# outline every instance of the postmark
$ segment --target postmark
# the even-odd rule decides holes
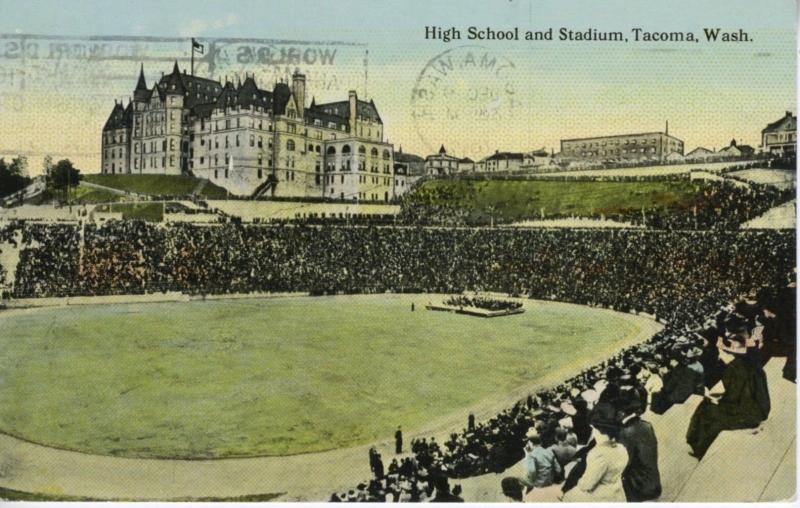
[[[512,60],[493,49],[478,45],[465,45],[446,50],[430,59],[423,67],[416,80],[410,99],[410,109],[416,133],[425,148],[432,154],[444,141],[438,133],[446,131],[449,124],[462,129],[490,129],[500,126],[512,118],[521,105],[518,92],[517,67]],[[495,143],[476,143],[476,136],[471,136],[470,152],[485,153],[495,147]]]

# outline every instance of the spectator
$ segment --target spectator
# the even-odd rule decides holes
[[[525,487],[519,478],[513,477],[505,477],[501,482],[501,487],[503,494],[509,502],[523,502],[523,492]]]
[[[621,403],[623,416],[621,420],[622,428],[619,433],[618,442],[624,446],[628,453],[628,463],[622,474],[622,481],[627,502],[639,502],[656,500],[661,494],[661,484],[658,466],[658,445],[655,433],[651,424],[640,417],[643,410],[642,403],[637,394],[630,391]]]
[[[434,485],[436,492],[436,494],[430,502],[464,502],[464,500],[458,496],[450,492],[449,482],[447,477],[443,475],[437,475],[434,479]]]
[[[721,431],[757,427],[769,414],[769,397],[759,359],[748,353],[746,342],[749,337],[742,322],[733,322],[729,328],[729,334],[727,338],[719,340],[720,357],[726,365],[722,380],[725,392],[718,400],[714,397],[705,397],[692,416],[686,437],[695,458],[702,458]]]
[[[570,444],[567,439],[568,435],[567,430],[562,427],[556,429],[555,437],[556,435],[556,443],[549,448],[553,453],[562,469],[573,459],[577,450],[575,446]]]
[[[403,440],[403,436],[402,431],[400,426],[399,425],[395,433],[395,453],[397,454],[401,454],[402,452]]]
[[[570,502],[625,502],[626,498],[622,482],[622,475],[628,463],[628,454],[624,446],[615,441],[621,429],[616,419],[615,409],[611,403],[601,402],[592,410],[591,425],[596,432],[594,433],[596,444],[586,456],[586,469],[575,488],[565,494],[563,500]]]
[[[559,480],[563,471],[554,454],[551,450],[543,447],[541,438],[535,428],[531,428],[526,435],[528,441],[524,447],[525,457],[522,465],[524,474],[522,481],[528,489],[548,487]]]

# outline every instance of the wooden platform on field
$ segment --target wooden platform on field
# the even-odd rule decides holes
[[[495,311],[474,307],[458,307],[441,304],[437,305],[430,304],[425,307],[427,310],[436,311],[442,311],[474,316],[489,318],[520,314],[524,313],[525,309],[521,307],[520,308]]]

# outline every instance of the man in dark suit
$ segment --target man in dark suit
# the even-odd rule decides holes
[[[687,366],[687,359],[680,347],[676,347],[670,353],[671,358],[670,363],[671,369],[664,377],[664,385],[660,392],[653,394],[651,405],[651,410],[657,414],[662,414],[668,410],[672,405],[684,403],[696,390],[697,386],[703,382],[703,375],[698,372],[691,369]]]
[[[401,454],[402,452],[403,438],[402,431],[400,426],[399,425],[395,434],[395,445],[396,454]]]
[[[617,440],[628,450],[629,461],[622,475],[623,488],[628,502],[640,502],[656,500],[661,494],[662,489],[658,467],[658,444],[652,425],[638,416],[643,411],[643,403],[634,392],[628,392],[621,404],[624,416],[622,420],[623,427]]]
[[[431,500],[431,502],[446,502],[450,503],[457,502],[465,502],[462,498],[450,492],[448,477],[442,474],[438,474],[432,479],[436,490],[436,494]]]

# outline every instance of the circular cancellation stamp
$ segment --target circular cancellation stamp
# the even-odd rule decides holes
[[[449,125],[457,129],[469,130],[498,126],[510,119],[519,102],[516,79],[516,66],[511,60],[486,47],[475,45],[464,45],[447,50],[435,56],[427,62],[418,76],[411,94],[411,113],[415,129],[426,148],[432,152],[442,144],[445,130]],[[490,148],[473,145],[472,149],[485,151]]]

